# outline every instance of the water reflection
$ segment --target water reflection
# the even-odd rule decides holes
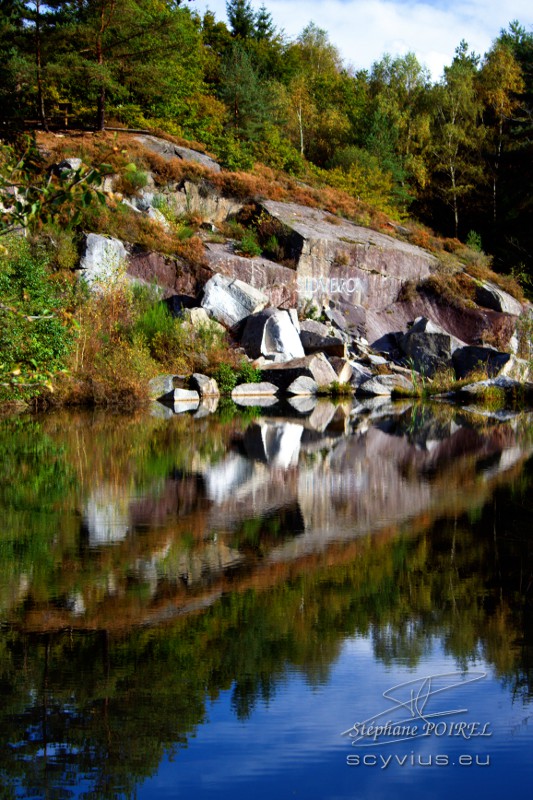
[[[529,698],[532,685],[531,591],[533,568],[530,528],[533,473],[531,423],[526,417],[503,424],[474,418],[453,410],[369,403],[365,415],[327,402],[305,416],[190,420],[185,414],[169,419],[68,415],[2,422],[0,491],[3,525],[0,553],[0,605],[3,624],[0,640],[0,675],[4,699],[0,729],[2,782],[25,796],[60,796],[70,786],[97,798],[129,794],[204,725],[210,704],[219,696],[233,719],[247,720],[297,678],[313,688],[333,686],[349,640],[366,644],[372,663],[386,669],[411,670],[433,658],[435,650],[462,669],[481,660],[509,687],[509,696]],[[362,673],[361,691],[368,691],[369,674]]]

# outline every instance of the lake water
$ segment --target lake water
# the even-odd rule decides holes
[[[0,420],[0,798],[223,798],[347,800],[353,798],[533,797],[533,419],[526,415],[503,421],[453,408],[370,401],[362,406],[321,404],[288,416],[279,408],[235,414],[231,405],[208,417],[64,413]]]

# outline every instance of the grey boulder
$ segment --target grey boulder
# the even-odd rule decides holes
[[[206,284],[204,288],[204,297],[201,304],[210,316],[227,327],[232,327],[250,315],[262,310],[267,304],[268,299],[264,293],[237,279],[230,279],[223,275],[216,273]]]
[[[264,379],[273,383],[283,392],[287,391],[288,387],[298,378],[304,376],[312,378],[319,387],[328,387],[334,382],[338,380],[337,375],[325,356],[321,353],[317,353],[280,364],[276,364],[262,369],[262,374]]]
[[[268,308],[248,317],[246,321],[241,343],[248,355],[253,358],[283,356],[285,360],[302,357],[305,355],[299,334],[288,312],[272,308]]]
[[[127,256],[126,249],[120,240],[98,234],[91,233],[86,236],[84,250],[79,264],[82,271],[82,276],[91,287],[97,284],[101,285],[107,282],[112,283],[118,278],[121,268],[125,265]]]

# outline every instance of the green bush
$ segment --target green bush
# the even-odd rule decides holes
[[[215,370],[212,377],[216,380],[221,394],[230,394],[237,384],[237,374],[233,367],[228,364],[223,363]]]
[[[0,399],[26,399],[38,393],[43,386],[48,385],[53,373],[63,369],[74,339],[74,330],[69,309],[74,301],[73,287],[65,280],[54,280],[48,270],[48,259],[44,252],[36,254],[31,252],[30,244],[24,239],[7,239],[7,252],[0,256],[0,381]]]
[[[261,370],[255,368],[248,362],[243,360],[237,372],[237,384],[244,383],[257,383],[261,382],[262,378]]]
[[[473,230],[468,233],[466,240],[466,245],[476,252],[482,252],[482,240],[480,234]]]
[[[142,311],[135,323],[133,328],[134,334],[143,336],[150,349],[152,348],[154,341],[158,335],[171,336],[177,323],[173,318],[167,306],[162,302],[158,302]]]
[[[256,257],[261,255],[262,251],[260,246],[257,240],[257,236],[254,231],[248,230],[243,236],[240,242],[236,247],[236,251],[242,255],[250,257]]]
[[[120,186],[121,190],[126,194],[134,195],[148,184],[148,177],[146,173],[138,168],[134,163],[129,163],[125,168],[124,172],[121,177]]]
[[[233,389],[239,384],[246,383],[259,383],[262,379],[262,374],[260,370],[253,367],[250,363],[243,360],[238,369],[233,368],[232,366],[226,363],[221,364],[214,372],[212,376],[217,382],[221,394],[230,394]]]

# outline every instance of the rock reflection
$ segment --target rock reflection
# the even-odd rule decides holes
[[[313,400],[312,408],[294,419],[273,416],[223,424],[212,418],[194,421],[182,415],[169,421],[150,419],[150,425],[85,418],[41,433],[62,452],[56,468],[76,477],[63,498],[63,511],[56,514],[60,536],[43,535],[44,569],[29,557],[5,565],[1,596],[4,617],[21,619],[32,628],[78,626],[108,627],[148,623],[183,612],[195,596],[209,605],[225,588],[277,582],[279,566],[292,564],[291,569],[307,569],[310,558],[328,553],[328,558],[337,558],[339,546],[369,535],[419,531],[435,520],[481,507],[496,486],[507,481],[532,451],[527,417],[503,424],[476,420],[460,411],[369,400],[354,411],[350,405]],[[16,527],[27,525],[27,514],[3,492],[14,541],[22,536]]]
[[[481,656],[510,687],[510,695],[530,696],[532,684],[531,578],[533,566],[530,531],[533,470],[530,424],[526,418],[507,424],[478,423],[461,414],[405,407],[396,415],[387,404],[368,406],[365,417],[327,405],[327,412],[289,420],[263,416],[248,424],[174,418],[168,422],[77,417],[3,427],[0,496],[4,517],[1,562],[0,678],[3,690],[0,731],[0,783],[16,797],[63,796],[83,785],[87,797],[133,796],[141,782],[156,771],[165,754],[174,755],[206,721],[208,702],[230,690],[234,715],[245,720],[260,698],[269,701],[292,670],[314,687],[325,682],[347,636],[367,641],[375,660],[414,667],[438,639],[460,668]]]

